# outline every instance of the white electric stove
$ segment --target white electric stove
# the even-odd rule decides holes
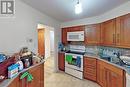
[[[65,55],[65,60],[67,56],[67,55],[71,55],[72,57],[72,59],[73,63],[68,63],[66,60],[65,63],[65,71],[66,73],[76,77],[80,79],[83,79],[83,58],[85,51],[85,46],[84,46],[70,45],[70,51],[66,52]],[[77,59],[79,63],[80,62],[79,64],[81,65],[76,65]],[[81,60],[78,59],[79,57],[80,59]]]

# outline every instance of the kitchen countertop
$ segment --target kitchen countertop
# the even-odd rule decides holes
[[[130,70],[127,70],[129,69],[124,66],[121,66],[112,62],[106,61],[108,60],[101,59],[99,55],[94,54],[90,53],[85,53],[84,56],[98,59],[105,62],[117,67],[126,71],[127,74],[130,75]],[[66,51],[59,51],[59,53],[66,53]]]
[[[68,51],[57,51],[60,53],[66,53]]]
[[[130,71],[128,71],[128,70],[125,66],[121,66],[112,62],[110,62],[106,60],[100,58],[100,56],[93,54],[86,53],[84,56],[87,57],[95,58],[105,62],[117,67],[122,69],[126,71],[126,73],[130,75]]]
[[[6,79],[2,82],[0,83],[0,87],[8,87],[14,79],[22,73],[26,71],[39,65],[45,62],[45,60],[42,60],[40,63],[33,65],[28,68],[24,69],[20,72],[17,74],[18,75],[11,79]]]

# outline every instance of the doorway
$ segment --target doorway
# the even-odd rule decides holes
[[[54,28],[52,27],[40,24],[38,24],[38,31],[42,32],[42,36],[40,32],[40,36],[38,33],[38,46],[39,44],[38,48],[39,50],[37,51],[41,54],[43,54],[46,60],[45,65],[45,74],[46,72],[49,73],[53,73],[55,70],[54,64],[55,66],[54,62],[55,64],[55,60],[54,55],[55,57],[54,52]],[[44,35],[44,39],[40,37],[43,37]],[[44,48],[43,46],[44,44]]]

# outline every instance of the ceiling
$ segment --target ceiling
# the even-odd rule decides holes
[[[81,0],[82,5],[83,9],[83,12],[82,13],[77,15],[76,13],[75,15],[74,9],[75,3],[76,5],[76,0],[21,0],[33,7],[47,15],[50,16],[55,19],[59,21],[64,22],[80,19],[96,16],[100,15],[120,5],[128,1],[130,0]]]

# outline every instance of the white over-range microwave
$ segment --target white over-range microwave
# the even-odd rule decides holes
[[[84,31],[76,31],[74,32],[67,32],[67,41],[84,41]]]

